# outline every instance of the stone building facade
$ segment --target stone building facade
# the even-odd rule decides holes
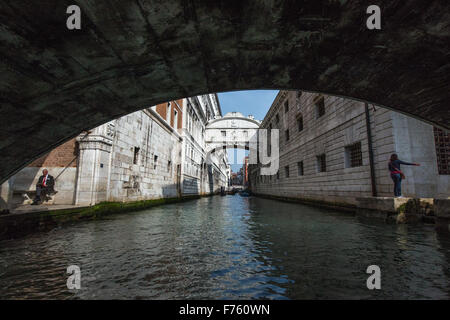
[[[185,99],[185,112],[182,136],[183,142],[182,149],[182,165],[183,163],[182,177],[183,181],[182,188],[183,195],[202,194],[206,194],[220,191],[220,187],[227,187],[229,178],[229,166],[227,156],[225,150],[219,150],[212,155],[208,153],[206,137],[206,127],[209,122],[222,117],[219,101],[214,93],[208,95],[198,96]]]
[[[209,166],[205,164],[205,152],[204,131],[207,121],[222,116],[216,94],[208,95],[176,100],[161,104],[129,114],[86,132],[58,147],[19,172],[2,185],[1,196],[1,206],[11,208],[21,204],[30,203],[34,196],[35,186],[43,168],[47,168],[56,179],[55,188],[58,192],[46,203],[55,204],[91,205],[105,201],[133,201],[151,199],[180,197],[184,195],[206,194],[220,191],[220,188],[228,184],[227,159],[225,153],[217,153]]]
[[[396,152],[403,161],[420,163],[421,167],[401,166],[407,180],[402,183],[403,195],[407,197],[446,198],[450,196],[449,173],[437,169],[442,160],[438,163],[433,126],[387,109],[344,98],[300,91],[280,91],[260,127],[266,129],[279,129],[279,149],[280,153],[278,173],[272,176],[260,175],[260,168],[253,164],[250,169],[250,184],[254,193],[285,197],[355,203],[355,198],[367,196],[393,196],[393,185],[387,166],[390,155]]]

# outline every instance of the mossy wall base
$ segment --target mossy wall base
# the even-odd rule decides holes
[[[94,220],[112,214],[143,210],[156,206],[167,204],[177,203],[191,200],[198,199],[204,196],[212,196],[211,195],[202,195],[186,196],[174,198],[166,198],[150,200],[146,200],[133,202],[103,202],[93,206],[87,207],[76,207],[68,209],[54,210],[6,215],[0,217],[0,240],[10,239],[22,237],[31,233],[41,231],[46,231],[56,227],[70,222],[82,220]]]

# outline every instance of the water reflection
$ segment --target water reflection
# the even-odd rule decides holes
[[[0,298],[163,299],[258,299],[262,298],[277,299],[333,299],[450,298],[449,278],[450,244],[448,237],[435,233],[432,227],[389,225],[340,213],[289,203],[257,198],[243,198],[237,196],[211,197],[185,203],[158,207],[147,211],[111,216],[102,220],[84,222],[17,240],[0,242]],[[73,264],[80,265],[82,274],[81,290],[71,293],[66,287],[66,267]],[[382,274],[382,290],[369,291],[366,287],[366,267],[373,264],[380,265]]]

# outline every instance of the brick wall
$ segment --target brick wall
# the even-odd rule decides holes
[[[77,159],[74,160],[78,153],[78,151],[76,139],[72,139],[59,146],[51,151],[47,154],[33,161],[28,167],[67,167],[65,166],[73,167],[77,167]]]
[[[76,187],[76,183],[78,159],[78,145],[75,138],[61,145],[45,155],[34,161],[26,167],[21,170],[8,180],[10,187],[10,194],[7,201],[10,208],[13,208],[19,205],[30,203],[30,198],[33,198],[37,182],[42,173],[42,169],[46,168],[55,179],[55,189],[58,193],[52,197],[52,201],[47,202],[53,204],[74,204],[74,191]]]
[[[182,109],[183,99],[178,99],[180,100],[171,101],[170,118],[170,126],[173,128],[178,129],[182,128]],[[156,111],[161,117],[167,121],[169,118],[167,112],[168,107],[168,103],[164,103],[156,105]],[[178,121],[177,128],[175,128],[175,122],[174,124],[175,116],[175,111],[177,111],[178,115]]]

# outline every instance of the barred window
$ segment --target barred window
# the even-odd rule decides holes
[[[362,157],[361,142],[358,142],[346,147],[345,148],[345,159],[346,167],[349,168],[358,167],[363,165]]]
[[[326,155],[324,154],[322,154],[317,156],[317,172],[326,172]]]
[[[289,178],[289,166],[285,166],[285,172],[286,178]]]
[[[439,175],[450,175],[450,133],[438,128],[434,128],[435,145],[436,151],[437,162],[438,170]]]
[[[297,163],[298,170],[298,174],[299,176],[303,176],[304,174],[304,170],[303,161],[301,161]]]
[[[289,109],[289,100],[286,100],[284,104],[285,112],[286,113],[288,113]]]
[[[286,137],[286,141],[289,141],[290,137],[289,134],[289,130],[286,130],[285,133]]]

